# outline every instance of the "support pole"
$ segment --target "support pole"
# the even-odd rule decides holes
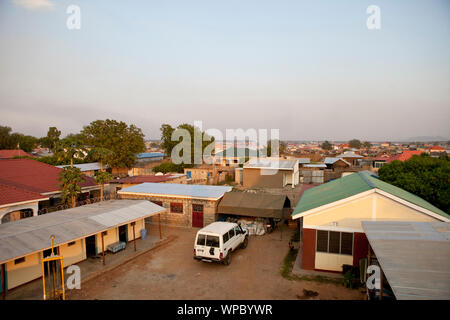
[[[101,234],[102,242],[102,259],[103,265],[105,265],[105,261],[104,246],[104,233],[106,232],[102,232]]]
[[[158,214],[158,221],[159,227],[160,241],[162,238],[161,228],[160,215],[162,214]]]
[[[380,291],[379,300],[382,300],[383,292],[383,283],[384,277],[383,272],[380,267]]]
[[[133,239],[134,247],[134,251],[136,251],[136,243],[135,228],[135,222],[132,222],[133,232]]]

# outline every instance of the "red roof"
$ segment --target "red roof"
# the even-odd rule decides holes
[[[33,192],[39,193],[58,192],[60,189],[59,173],[63,170],[54,166],[30,159],[2,159],[0,162],[0,183]],[[81,184],[81,187],[96,186],[95,179],[85,176],[85,181]]]
[[[0,184],[0,205],[10,204],[15,203],[37,200],[47,199],[47,197],[43,196],[38,193],[33,192],[7,185],[3,184]]]
[[[0,150],[0,159],[8,159],[19,156],[22,157],[26,156],[30,157],[34,157],[32,155],[25,152],[22,150],[19,149],[15,150]]]
[[[446,151],[445,149],[439,146],[434,146],[427,148],[430,150],[445,151]]]
[[[176,178],[178,176],[170,175],[157,176],[155,175],[139,175],[141,176],[137,176],[127,177],[111,181],[111,182],[122,183],[138,184],[141,183],[159,183],[168,181]]]
[[[393,156],[387,160],[388,163],[394,161],[394,160],[405,161],[409,159],[413,156],[416,155],[420,155],[424,152],[416,150],[415,150],[406,150],[402,152],[402,154],[397,155]]]

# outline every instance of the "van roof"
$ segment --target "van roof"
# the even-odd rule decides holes
[[[214,222],[199,230],[199,232],[207,232],[211,233],[222,234],[226,232],[237,225],[236,223],[224,222]]]

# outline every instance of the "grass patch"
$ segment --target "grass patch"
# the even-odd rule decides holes
[[[293,250],[289,250],[288,254],[285,256],[281,270],[281,274],[284,278],[288,278],[291,276],[291,272],[297,255],[298,251],[297,249],[291,249]]]

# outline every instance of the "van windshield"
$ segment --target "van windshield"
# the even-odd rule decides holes
[[[206,240],[206,246],[213,247],[219,247],[219,238],[220,237],[216,236],[207,235]]]

